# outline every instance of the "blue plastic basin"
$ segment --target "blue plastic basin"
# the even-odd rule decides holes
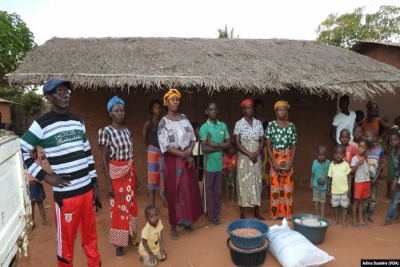
[[[230,235],[231,240],[234,245],[239,248],[244,249],[254,249],[260,247],[264,244],[266,238],[269,231],[269,226],[264,223],[257,220],[245,219],[237,220],[232,222],[227,225],[227,230]],[[249,237],[239,236],[232,233],[232,231],[236,229],[240,229],[241,228],[252,228],[257,230],[261,232],[261,236]]]

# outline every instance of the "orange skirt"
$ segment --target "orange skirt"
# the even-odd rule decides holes
[[[270,170],[270,218],[275,219],[284,217],[287,219],[291,219],[292,215],[293,187],[293,165],[289,172],[276,172],[272,164],[271,163]],[[273,149],[272,151],[273,157],[275,161],[280,167],[284,167],[290,163],[291,157],[291,149],[281,150],[277,150]]]

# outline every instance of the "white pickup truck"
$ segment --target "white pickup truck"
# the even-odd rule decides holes
[[[22,254],[27,257],[27,251],[28,241],[26,228],[31,226],[31,205],[29,197],[29,188],[27,179],[24,171],[19,139],[17,136],[10,136],[0,138],[0,267],[7,267],[14,262],[15,266],[15,259]]]

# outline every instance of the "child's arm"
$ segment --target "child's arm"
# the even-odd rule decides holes
[[[363,159],[359,161],[353,166],[351,166],[351,173],[354,174],[358,168],[360,166],[364,163],[364,159]]]
[[[378,166],[375,176],[371,182],[373,185],[376,181],[377,183],[377,180],[380,174],[382,167],[382,161],[380,160],[378,164]]]
[[[328,180],[327,191],[328,195],[332,195],[331,190],[332,177],[328,176]]]
[[[143,245],[143,246],[149,255],[150,259],[149,257],[149,262],[151,263],[155,263],[156,261],[156,257],[151,250],[148,245],[147,240],[147,239],[142,238],[141,241]]]
[[[166,256],[167,256],[165,251],[163,249],[163,231],[161,231],[160,234],[159,245],[160,243],[160,253],[163,257],[162,261],[163,260],[165,260]]]
[[[315,175],[312,171],[311,175],[310,188],[313,189],[313,183],[314,175]]]
[[[349,174],[347,175],[348,185],[348,189],[347,194],[350,199],[351,196],[351,191],[352,183],[352,179],[351,174]]]

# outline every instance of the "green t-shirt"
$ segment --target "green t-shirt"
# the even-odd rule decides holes
[[[210,142],[219,143],[223,143],[225,139],[230,137],[227,128],[226,124],[217,120],[216,124],[214,124],[208,119],[201,127],[199,132],[199,136],[200,140],[206,140],[209,133],[210,135]],[[219,152],[204,153],[205,155],[208,154],[208,160],[206,168],[206,171],[213,172],[217,172],[223,169],[223,151],[217,151]],[[204,160],[206,158],[204,155]],[[204,161],[204,165],[206,164]]]

